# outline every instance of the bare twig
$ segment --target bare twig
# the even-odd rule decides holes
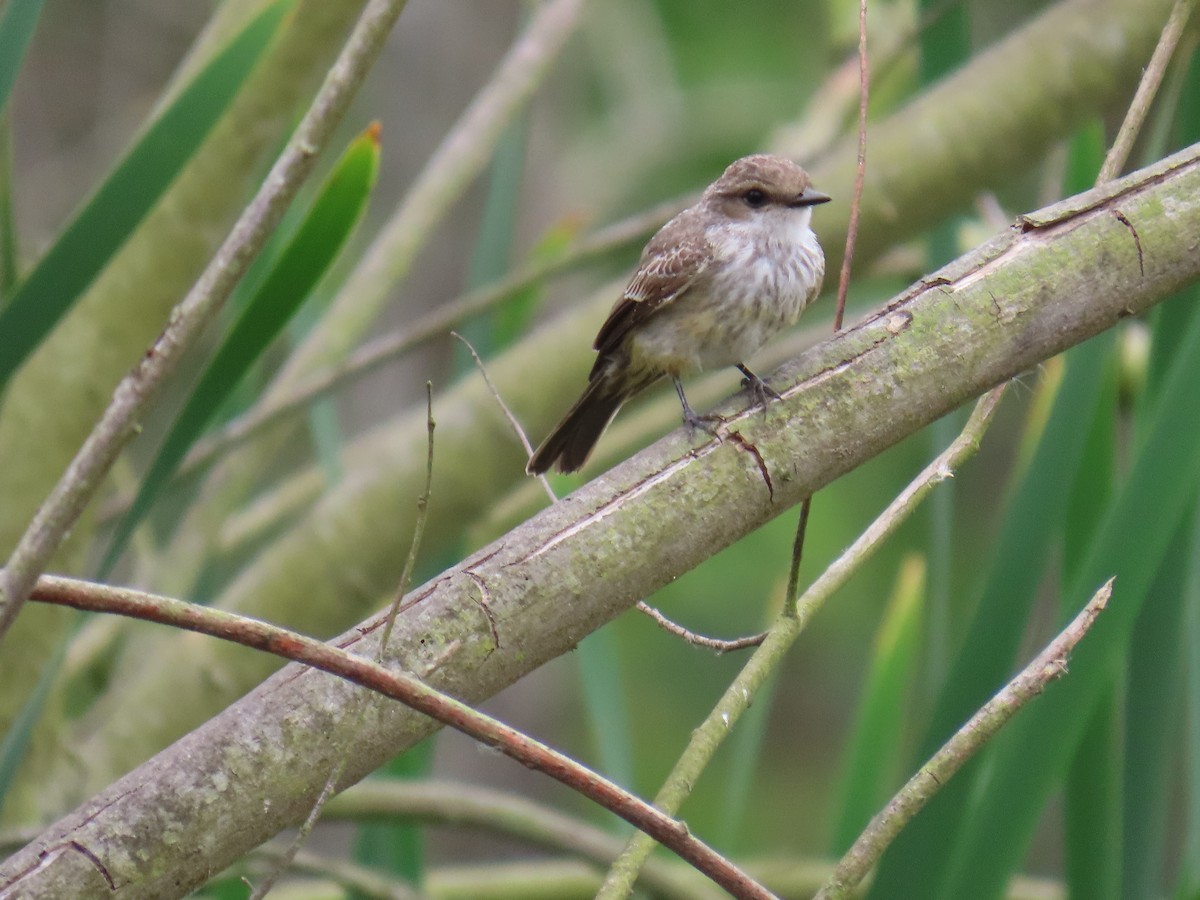
[[[954,470],[975,452],[995,412],[1006,385],[1000,385],[981,398],[959,436],[910,483],[843,554],[805,591],[793,608],[790,602],[770,630],[764,643],[754,653],[703,723],[693,733],[690,740],[655,799],[655,807],[671,815],[678,809],[717,750],[767,678],[819,608],[915,510],[936,484],[952,476]],[[639,833],[631,838],[623,853],[610,870],[597,897],[609,899],[628,896],[654,841]]]
[[[12,623],[34,584],[92,497],[123,447],[135,435],[137,423],[182,355],[215,316],[261,248],[312,169],[322,148],[345,112],[405,4],[405,0],[371,0],[306,114],[256,195],[187,296],[173,311],[165,329],[116,389],[109,405],[17,544],[0,576],[0,638]]]
[[[636,603],[637,609],[651,618],[666,631],[696,646],[700,646],[722,653],[759,645],[766,633],[733,640],[723,640],[700,635],[673,621],[643,601]],[[518,420],[507,405],[489,376],[481,358],[471,342],[459,333],[452,331],[451,335],[464,344],[471,355],[489,391],[505,416],[529,458],[533,456],[533,447]],[[537,478],[552,504],[558,499],[546,475],[538,474]]]
[[[528,101],[580,20],[586,0],[549,0],[536,6],[526,26],[486,84],[438,146],[391,219],[383,227],[340,290],[319,323],[289,359],[268,393],[268,402],[277,400],[309,371],[341,361],[377,317],[395,286],[408,272],[419,251],[451,206],[488,162],[496,142],[518,110]]]
[[[568,854],[602,867],[610,864],[619,854],[624,843],[623,836],[520,795],[449,780],[389,780],[371,779],[350,787],[329,803],[325,812],[325,820],[365,822],[397,819],[464,828],[481,829],[551,851]],[[698,897],[720,896],[724,893],[692,868],[667,858],[650,860],[644,875],[644,883],[656,896],[676,900],[694,900]]]
[[[1168,64],[1183,32],[1196,0],[1177,0],[1165,25],[1116,138],[1107,155],[1096,181],[1097,185],[1110,181],[1119,175],[1127,160],[1166,72]]]
[[[508,406],[489,376],[481,358],[471,342],[458,332],[452,331],[451,335],[462,343],[470,353],[479,372],[488,390],[506,418],[522,446],[528,459],[532,457],[534,451],[532,445],[519,421]],[[552,504],[558,499],[551,486],[548,479],[544,474],[540,474],[536,477]]]
[[[769,900],[773,895],[732,863],[690,834],[687,826],[559,752],[434,689],[407,673],[390,671],[372,660],[270,624],[216,609],[137,591],[55,576],[42,576],[31,593],[31,599],[87,611],[117,614],[198,632],[233,642],[318,669],[398,701],[493,748],[528,767],[547,774],[624,819],[682,857],[736,897]]]
[[[279,877],[290,867],[317,823],[327,802],[333,797],[343,774],[366,710],[366,695],[359,695],[357,702],[358,708],[352,723],[346,732],[349,737],[338,760],[304,822],[286,849],[280,854],[275,867],[251,893],[250,900],[260,900],[265,897]],[[427,403],[427,458],[424,490],[416,502],[417,513],[407,559],[385,623],[376,654],[376,662],[382,664],[401,604],[409,586],[419,553],[427,519],[432,485],[435,423],[432,408],[432,382],[426,381]]]
[[[734,639],[722,639],[710,637],[693,632],[670,619],[659,610],[643,601],[638,601],[636,608],[656,622],[664,630],[690,644],[708,649],[720,654],[760,646],[767,637],[767,631]]]
[[[842,327],[851,269],[857,237],[860,206],[865,182],[867,128],[866,123],[869,92],[869,62],[867,50],[867,0],[860,0],[859,11],[859,43],[858,48],[859,70],[859,104],[857,165],[845,248],[840,275],[834,323],[835,333]]]
[[[1111,598],[1113,581],[1111,577],[1093,596],[1071,623],[1036,657],[998,693],[974,714],[930,759],[874,818],[837,865],[831,878],[817,895],[818,900],[833,900],[847,897],[872,868],[895,837],[945,783],[997,733],[1019,709],[1042,692],[1048,683],[1065,673],[1069,656]]]
[[[304,409],[311,402],[399,357],[409,350],[443,334],[449,329],[523,291],[554,276],[585,265],[648,236],[687,203],[682,197],[661,204],[605,227],[582,239],[559,258],[527,264],[493,284],[475,289],[432,310],[413,323],[369,341],[351,353],[345,360],[307,378],[273,400],[267,398],[194,446],[180,466],[181,477],[261,432],[265,428]]]
[[[260,859],[270,864],[272,880],[280,872],[289,871],[315,875],[338,884],[353,896],[370,900],[428,900],[429,894],[421,892],[394,876],[389,878],[378,870],[330,856],[299,850],[294,842],[291,846],[284,848],[272,844],[260,847],[250,853],[250,859]],[[241,881],[248,882],[248,878],[244,876]]]

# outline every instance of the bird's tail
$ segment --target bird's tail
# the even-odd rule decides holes
[[[566,473],[578,470],[583,466],[599,439],[621,406],[635,391],[621,378],[605,373],[592,379],[581,397],[534,453],[526,467],[529,474],[543,474],[556,465],[558,471]]]

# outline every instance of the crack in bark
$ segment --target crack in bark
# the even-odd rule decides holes
[[[756,445],[747,439],[739,431],[731,431],[728,436],[733,443],[751,455],[758,468],[769,493],[769,502],[774,502],[774,492],[773,483],[766,463]]]
[[[469,567],[463,571],[477,586],[480,592],[480,597],[477,603],[483,612],[487,620],[493,641],[493,652],[501,648],[501,644],[493,611],[490,606],[490,592],[483,578]],[[481,563],[495,554],[490,554],[485,559],[478,562]]]
[[[1129,230],[1132,235],[1135,244],[1138,260],[1140,274],[1144,277],[1145,273],[1143,251],[1139,235],[1135,227],[1129,219],[1118,209],[1113,209],[1112,213],[1115,218]]]

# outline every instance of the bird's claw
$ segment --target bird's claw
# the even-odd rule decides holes
[[[716,414],[698,415],[689,409],[684,412],[683,420],[685,425],[692,431],[699,430],[703,431],[714,437],[719,437],[718,425],[724,423],[725,419],[721,416]]]
[[[783,400],[783,396],[767,384],[757,375],[744,377],[741,386],[749,392],[756,406],[762,406],[765,415],[767,404],[770,399]]]

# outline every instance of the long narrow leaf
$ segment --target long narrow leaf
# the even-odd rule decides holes
[[[1042,808],[1057,785],[1099,700],[1110,690],[1127,659],[1134,624],[1200,480],[1200,455],[1194,451],[1200,440],[1200,317],[1195,318],[1164,386],[1151,429],[1119,497],[1111,507],[1071,592],[1073,608],[1081,605],[1096,586],[1115,574],[1116,586],[1112,603],[1074,654],[1069,675],[1015,721],[988,754],[990,775],[971,816],[961,820],[963,850],[943,897],[998,898],[1026,850]]]
[[[1097,403],[1113,337],[1105,333],[1066,354],[1066,369],[1054,407],[1036,451],[1006,515],[971,628],[947,679],[917,757],[922,762],[1003,683],[1013,665],[1027,619],[1066,515],[1067,495],[1061,485],[1072,483],[1082,455],[1089,424]],[[969,798],[972,764],[944,787],[917,819],[904,830],[883,859],[869,895],[873,898],[933,896],[937,872],[944,871],[949,843],[958,828],[959,817]]]
[[[1149,900],[1165,895],[1164,854],[1175,797],[1170,789],[1180,732],[1178,709],[1183,671],[1182,631],[1185,609],[1185,584],[1189,563],[1186,556],[1193,543],[1190,520],[1178,531],[1150,592],[1151,602],[1145,603],[1134,627],[1129,657],[1124,723],[1124,761],[1122,882],[1117,896],[1124,900]]]
[[[221,116],[268,44],[293,0],[279,0],[270,4],[209,62],[141,137],[18,288],[0,316],[0,389],[68,310],[145,217]]]
[[[847,752],[848,763],[840,808],[840,819],[834,828],[833,852],[844,854],[873,815],[887,800],[895,786],[892,782],[899,763],[905,713],[905,696],[912,684],[921,632],[922,604],[924,599],[925,567],[923,558],[914,555],[906,559],[898,577],[896,588],[878,631],[859,714]]]
[[[1119,900],[1121,872],[1121,731],[1118,709],[1121,693],[1115,687],[1100,703],[1078,751],[1074,755],[1065,785],[1064,814],[1067,882],[1072,896],[1094,898],[1098,900]],[[1113,352],[1098,382],[1102,392],[1089,432],[1078,471],[1071,488],[1064,536],[1060,616],[1066,617],[1071,610],[1065,604],[1073,599],[1068,589],[1075,581],[1116,490],[1117,380]]]
[[[379,129],[374,125],[352,142],[326,181],[308,213],[213,358],[178,417],[142,483],[135,501],[118,525],[100,572],[109,572],[132,533],[191,446],[244,375],[299,308],[331,264],[360,219],[376,177],[379,155]]]
[[[37,26],[44,0],[9,0],[0,14],[0,116],[4,113],[22,61]]]

